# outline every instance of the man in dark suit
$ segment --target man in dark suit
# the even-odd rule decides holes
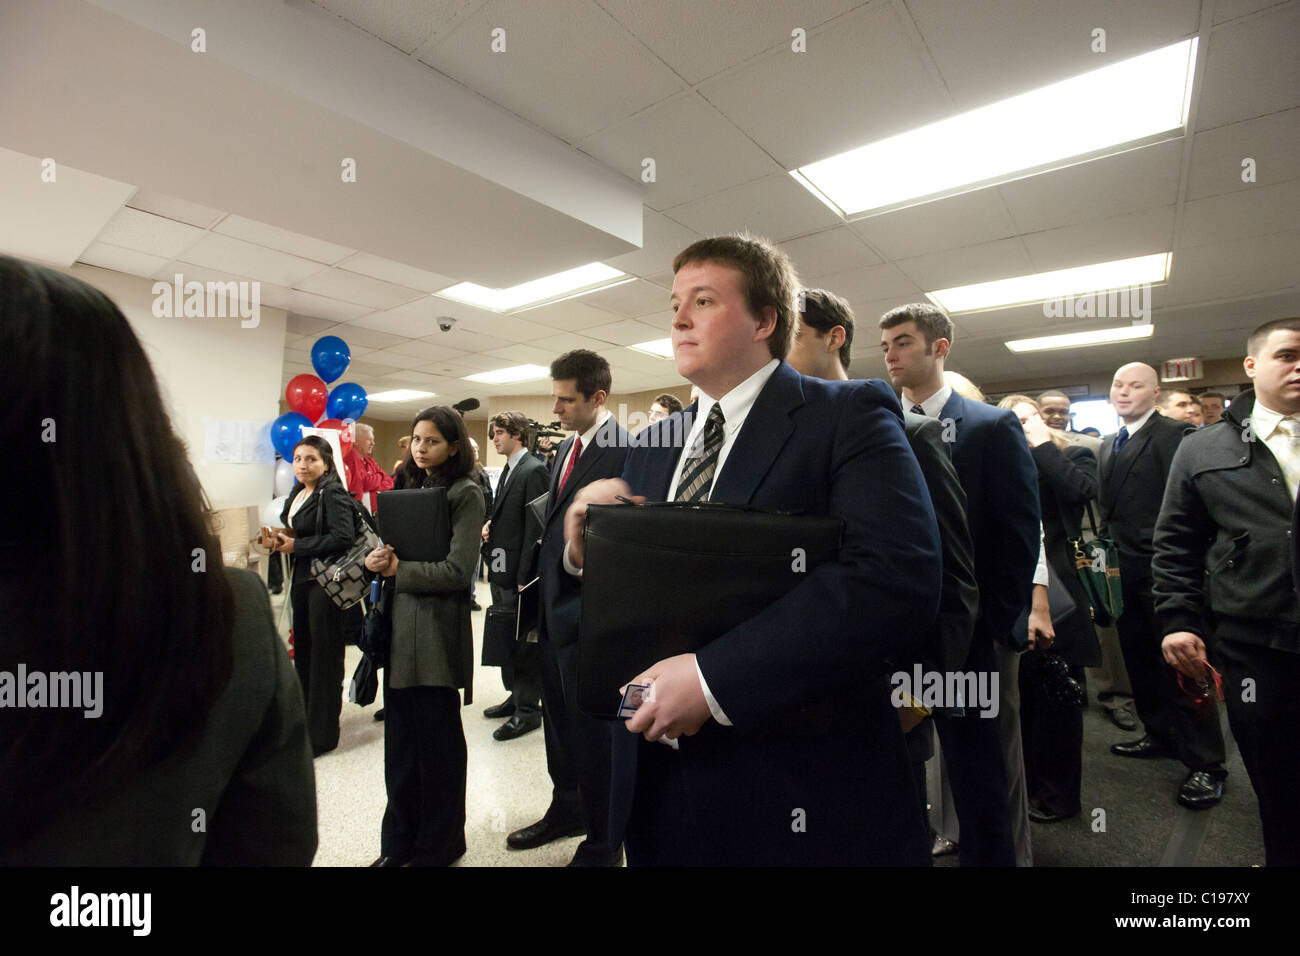
[[[490,435],[497,451],[508,459],[498,482],[492,511],[483,529],[484,552],[494,606],[512,608],[516,606],[518,586],[528,583],[521,576],[521,558],[536,539],[536,522],[530,520],[527,504],[546,492],[548,477],[543,463],[528,452],[528,419],[519,411],[497,414],[491,420]],[[494,739],[502,741],[516,738],[541,726],[540,702],[541,692],[537,644],[520,641],[507,651],[507,663],[502,665],[503,684],[512,695],[502,704],[484,711],[489,718],[508,717],[508,721],[493,732]]]
[[[586,487],[566,517],[567,564],[580,567],[587,504],[613,502],[617,493],[638,500],[714,501],[844,519],[840,558],[816,567],[787,594],[695,652],[668,658],[627,679],[653,683],[652,694],[625,726],[647,738],[638,745],[634,800],[626,840],[630,865],[732,864],[927,864],[929,855],[897,714],[890,703],[887,673],[934,621],[940,588],[941,566],[936,521],[915,459],[906,445],[900,408],[881,382],[823,382],[803,377],[783,362],[794,323],[798,279],[785,255],[763,240],[731,235],[698,241],[674,260],[672,337],[678,372],[701,388],[698,403],[649,428],[649,441],[630,449],[623,477]]]
[[[923,474],[938,523],[942,552],[943,575],[938,618],[929,636],[916,647],[911,660],[897,662],[900,671],[911,674],[914,663],[920,663],[923,671],[945,673],[961,670],[968,654],[978,607],[978,587],[974,570],[974,555],[966,518],[966,497],[951,459],[950,446],[943,441],[943,426],[936,420],[905,410],[904,415],[906,436]],[[856,320],[847,301],[826,290],[808,288],[801,293],[801,310],[787,362],[802,374],[830,381],[846,381]],[[923,809],[926,802],[925,761],[933,756],[933,725],[920,711],[910,707],[900,714]]]
[[[1178,688],[1174,671],[1162,659],[1152,594],[1153,537],[1173,458],[1184,435],[1195,430],[1188,424],[1155,413],[1155,402],[1160,390],[1155,369],[1142,363],[1130,363],[1116,371],[1109,397],[1123,424],[1116,434],[1104,437],[1099,464],[1102,512],[1101,519],[1119,551],[1123,611],[1116,623],[1138,713],[1146,732],[1140,740],[1112,745],[1113,754],[1138,758],[1178,756],[1188,771],[1178,793],[1178,802],[1195,810],[1215,805],[1222,798],[1224,744],[1215,707],[1196,710]]]
[[[954,333],[950,318],[929,304],[912,304],[893,309],[880,318],[882,348],[892,383],[902,389],[904,407],[940,421],[952,443],[952,457],[967,498],[966,515],[975,552],[975,571],[979,586],[979,611],[964,671],[999,673],[1002,692],[1010,693],[1016,685],[1016,654],[1027,646],[1027,634],[1016,633],[1014,625],[1030,598],[1040,545],[1037,473],[1019,422],[1014,413],[964,398],[943,381],[944,366]],[[1020,850],[1016,847],[1005,762],[998,721],[982,718],[970,707],[964,716],[939,716],[936,720],[961,831],[960,854],[962,865],[1015,865],[1029,860],[1027,821],[1020,828]],[[1022,786],[1016,808],[1017,819],[1028,820]],[[1023,769],[1013,767],[1015,780],[1023,780]]]
[[[1300,825],[1295,812],[1300,776],[1294,737],[1300,722],[1300,603],[1293,583],[1295,502],[1300,488],[1300,317],[1267,322],[1249,337],[1244,369],[1256,386],[1235,399],[1221,421],[1186,437],[1173,458],[1167,491],[1155,530],[1154,593],[1165,660],[1191,682],[1212,686],[1205,645],[1213,640],[1215,659],[1223,669],[1223,690],[1230,723],[1259,802],[1268,866],[1300,866]]]
[[[587,837],[577,849],[570,866],[617,865],[622,861],[622,829],[610,826],[611,762],[613,746],[629,749],[636,741],[609,722],[588,716],[578,708],[577,696],[577,644],[582,582],[563,569],[564,515],[579,490],[592,482],[622,475],[628,448],[628,433],[604,406],[613,383],[609,365],[603,357],[586,349],[560,355],[550,366],[555,402],[553,410],[564,430],[577,432],[559,446],[549,489],[544,526],[537,553],[537,570],[542,588],[539,614],[543,716],[548,771],[553,783],[551,803],[541,820],[509,834],[506,844],[513,849],[529,849],[565,837],[586,833]]]

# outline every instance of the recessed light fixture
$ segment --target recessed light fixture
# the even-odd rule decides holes
[[[417,399],[435,397],[435,393],[406,389],[397,389],[376,393],[368,393],[366,398],[370,401],[387,402],[402,402]]]
[[[594,262],[586,265],[503,289],[493,289],[467,282],[460,283],[432,294],[494,312],[515,312],[593,292],[630,281],[635,278],[602,263]]]
[[[1022,352],[1084,347],[1101,345],[1131,341],[1150,337],[1154,331],[1154,324],[1140,324],[1044,337],[1007,341],[1005,344],[1008,349],[1017,353]]]
[[[474,374],[468,376],[464,376],[464,380],[490,384],[503,384],[536,380],[549,377],[549,368],[530,364]]]
[[[1127,290],[1167,281],[1173,254],[1166,252],[944,289],[926,293],[928,299],[950,314],[1006,307],[1116,290]],[[1105,315],[1095,311],[1091,315]]]
[[[1193,38],[797,168],[790,175],[845,217],[872,215],[1006,182],[1168,139],[1182,132],[1187,121],[1198,40]]]
[[[674,356],[671,338],[664,338],[633,345],[627,347],[633,350],[660,358],[670,358]]]

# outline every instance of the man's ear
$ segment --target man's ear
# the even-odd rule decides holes
[[[949,351],[951,343],[947,338],[940,337],[936,339],[932,346],[932,350],[936,358],[941,359],[945,359]]]
[[[1254,356],[1247,355],[1243,361],[1243,367],[1247,376],[1253,380],[1255,377],[1255,371],[1256,361]]]
[[[843,326],[835,325],[827,334],[827,352],[832,353],[837,353],[842,347],[846,338],[846,332]]]
[[[777,322],[777,310],[775,306],[767,306],[762,309],[760,316],[756,319],[756,330],[754,341],[760,341],[768,338],[774,333]]]

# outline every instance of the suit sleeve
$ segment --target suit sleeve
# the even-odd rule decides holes
[[[482,526],[484,522],[484,506],[482,492],[474,482],[459,482],[448,491],[448,501],[451,514],[451,542],[448,554],[444,560],[436,562],[399,561],[395,579],[396,591],[419,594],[448,594],[468,590],[478,560]]]
[[[211,819],[202,860],[202,865],[234,865],[309,866],[318,846],[314,769],[299,681],[273,623],[267,594],[258,584],[260,594],[253,598],[259,607],[256,625],[261,632],[259,644],[266,656],[263,672],[273,674],[274,690],[259,725],[232,776]]]
[[[1012,632],[1020,614],[1029,605],[1041,540],[1037,470],[1025,439],[1023,430],[1013,413],[1005,410],[994,420],[984,458],[984,489],[995,499],[986,506],[1001,519],[990,523],[988,532],[997,538],[994,550],[999,559],[986,572],[984,580],[990,586],[980,592],[982,632],[1022,650],[1027,644],[1027,635]]]
[[[1031,450],[1039,474],[1048,482],[1060,504],[1081,508],[1098,494],[1097,462],[1094,454],[1085,446],[1072,446],[1063,452],[1053,442],[1047,442]]]
[[[1185,630],[1208,640],[1210,632],[1206,613],[1205,578],[1205,555],[1214,531],[1212,522],[1190,472],[1188,457],[1181,448],[1174,455],[1153,539],[1154,555],[1152,561],[1153,582],[1152,589],[1159,636]]]
[[[864,382],[847,394],[836,423],[825,472],[807,479],[827,483],[829,513],[844,519],[839,561],[822,564],[775,603],[697,651],[697,662],[713,695],[737,729],[752,727],[841,687],[888,673],[890,662],[904,658],[936,618],[941,581],[941,561],[935,517],[918,464],[907,443],[898,406],[882,384]]]
[[[319,496],[318,505],[322,510],[322,533],[296,537],[294,544],[294,557],[299,558],[332,557],[346,551],[352,544],[356,535],[356,517],[352,499],[341,481],[331,483],[322,490]]]
[[[974,558],[966,514],[966,497],[950,455],[942,440],[943,427],[935,420],[926,420],[915,433],[914,449],[936,516],[942,555],[942,582],[934,645],[922,649],[920,658],[925,670],[953,671],[961,669],[968,653],[978,609],[979,593],[974,568]]]

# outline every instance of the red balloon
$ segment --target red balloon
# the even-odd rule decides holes
[[[324,382],[315,375],[301,374],[291,379],[286,389],[285,397],[290,409],[304,415],[312,422],[320,421],[325,412],[328,395],[328,390]]]
[[[346,423],[333,417],[320,422],[316,427],[339,430],[340,449],[345,457],[354,445],[354,434],[351,422]]]

